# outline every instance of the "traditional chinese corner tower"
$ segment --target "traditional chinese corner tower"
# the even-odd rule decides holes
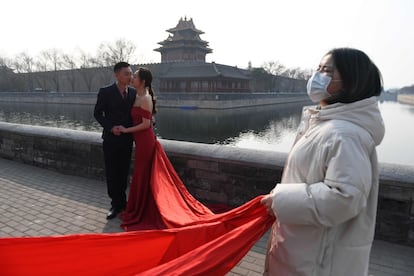
[[[196,28],[191,17],[188,21],[186,17],[180,19],[176,27],[166,31],[170,33],[167,39],[158,43],[162,46],[154,50],[161,53],[161,63],[176,62],[205,62],[206,53],[212,53],[212,49],[208,48],[208,43],[200,38],[200,35],[205,33]]]

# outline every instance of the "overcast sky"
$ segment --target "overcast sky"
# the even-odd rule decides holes
[[[277,60],[289,67],[316,68],[323,54],[333,47],[356,47],[367,53],[382,71],[386,88],[399,87],[414,84],[414,0],[345,0],[341,1],[307,0],[268,0],[257,1],[231,0],[188,1],[134,0],[72,0],[68,1],[44,0],[2,0],[0,5],[2,13],[0,17],[1,31],[0,55],[12,56],[23,51],[36,55],[39,51],[51,48],[59,48],[66,52],[73,52],[77,47],[93,53],[101,42],[123,38],[133,41],[137,47],[137,62],[160,62],[160,54],[152,50],[158,47],[157,43],[165,39],[169,35],[165,30],[176,25],[180,17],[192,17],[197,28],[206,33],[200,37],[209,42],[214,53],[207,55],[207,60],[245,68],[250,60],[253,66],[261,66],[265,61]]]

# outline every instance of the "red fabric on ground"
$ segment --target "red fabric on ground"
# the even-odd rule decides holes
[[[157,140],[152,172],[152,181],[151,186],[155,201],[164,222],[171,229],[161,230],[153,230],[108,234],[91,234],[45,237],[17,238],[0,238],[0,275],[223,275],[239,262],[252,246],[270,227],[274,219],[267,214],[258,197],[239,207],[221,214],[215,214],[193,197],[187,190],[177,175]]]

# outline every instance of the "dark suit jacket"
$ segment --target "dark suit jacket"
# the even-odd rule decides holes
[[[131,135],[126,134],[122,134],[119,136],[115,136],[111,131],[112,127],[116,125],[122,125],[126,127],[129,127],[133,125],[131,114],[131,109],[134,103],[136,95],[136,91],[134,88],[128,87],[128,96],[124,100],[118,89],[116,83],[112,84],[112,85],[101,88],[98,93],[97,100],[94,110],[94,116],[95,118],[103,128],[102,139],[120,139],[130,137],[131,139]]]

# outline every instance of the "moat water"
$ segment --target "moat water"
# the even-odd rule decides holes
[[[167,108],[161,108],[156,116],[156,124],[155,129],[159,138],[214,144],[223,144],[238,147],[273,151],[288,152],[292,145],[300,119],[302,105],[273,105],[269,106],[228,110],[186,110]],[[15,103],[0,103],[0,121],[25,124],[49,126],[55,127],[100,132],[101,128],[93,116],[93,106],[87,105],[43,104]],[[391,101],[379,103],[386,127],[385,137],[378,149],[379,160],[382,162],[414,165],[414,129],[413,125],[414,119],[414,106],[406,105]]]

